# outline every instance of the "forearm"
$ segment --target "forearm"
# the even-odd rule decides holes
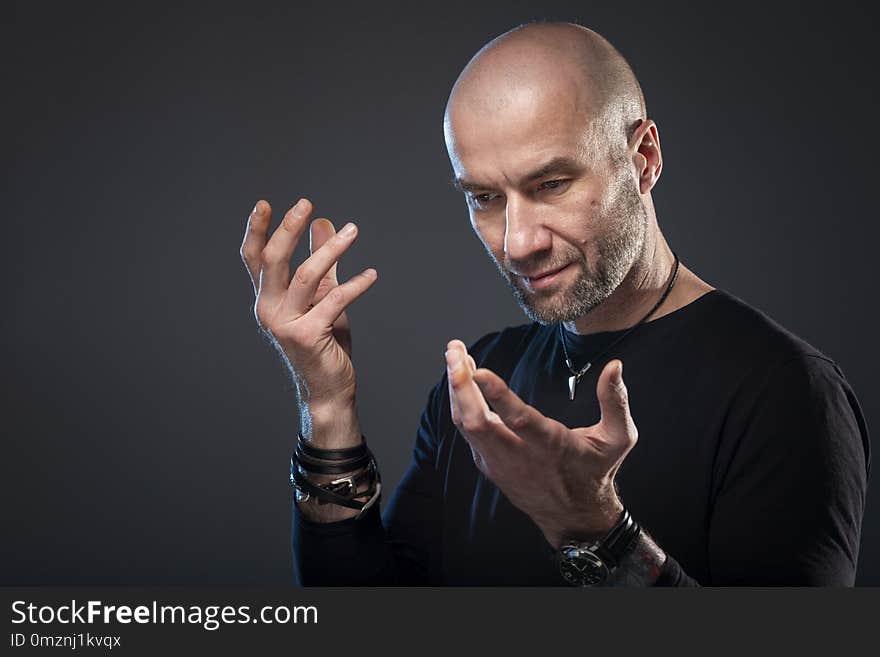
[[[293,517],[292,548],[298,583],[302,586],[379,586],[394,583],[393,556],[387,543],[378,505],[377,503],[360,518],[350,518],[338,521],[314,522],[307,518],[298,507],[294,506]]]
[[[314,522],[308,519],[296,505],[293,509],[293,555],[296,566],[298,583],[303,586],[348,586],[421,585],[429,583],[431,557],[429,551],[435,547],[433,535],[409,537],[395,529],[393,517],[404,527],[416,523],[423,517],[430,522],[433,518],[428,509],[412,507],[412,503],[421,504],[419,498],[411,498],[399,487],[389,502],[384,521],[377,503],[365,512],[362,517],[330,522]]]
[[[440,549],[442,543],[441,528],[443,523],[441,481],[435,466],[436,458],[435,445],[437,430],[436,410],[441,405],[436,396],[446,388],[442,381],[432,389],[420,421],[409,467],[394,490],[388,497],[384,511],[380,512],[380,499],[360,518],[329,520],[330,516],[357,515],[356,510],[332,509],[330,505],[293,505],[293,552],[299,583],[303,585],[413,585],[442,583]],[[326,521],[312,520],[305,515],[311,511],[317,514],[327,514]]]
[[[391,560],[379,511],[380,483],[375,459],[365,445],[354,415],[347,420],[339,414],[317,421],[313,415],[307,418],[304,413],[301,436],[291,461],[291,480],[296,490],[292,519],[292,549],[299,585],[344,586],[390,584],[388,574]]]
[[[675,560],[666,554],[643,528],[634,545],[623,558],[617,568],[613,569],[605,586],[618,587],[644,587],[653,586],[700,587],[699,583],[686,574]]]
[[[428,583],[431,571],[432,553],[438,546],[439,511],[435,495],[425,495],[428,483],[423,472],[414,464],[404,476],[403,480],[391,496],[384,515],[380,513],[379,498],[358,518],[358,511],[331,504],[318,504],[311,500],[293,505],[293,554],[300,585],[347,586],[415,585]],[[309,512],[318,519],[308,517]]]

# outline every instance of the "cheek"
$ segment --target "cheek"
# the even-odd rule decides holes
[[[483,244],[486,250],[492,254],[497,259],[503,257],[504,243],[505,225],[503,221],[494,220],[488,215],[484,216],[471,212],[470,214],[471,224],[474,231]]]
[[[590,245],[594,244],[596,237],[602,228],[601,215],[602,199],[597,195],[582,195],[576,198],[571,198],[560,210],[559,231],[567,240],[585,250],[589,250]]]

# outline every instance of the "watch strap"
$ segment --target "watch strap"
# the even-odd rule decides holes
[[[592,586],[599,585],[608,579],[611,571],[618,567],[623,559],[634,544],[641,531],[640,527],[625,508],[619,519],[608,533],[601,539],[588,542],[570,542],[563,545],[557,554],[560,571],[564,579],[570,584],[578,586]]]

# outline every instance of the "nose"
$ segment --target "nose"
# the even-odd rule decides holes
[[[537,253],[552,249],[552,236],[549,230],[543,224],[539,212],[536,207],[524,198],[511,195],[507,197],[505,218],[506,222],[504,244],[504,249],[507,259],[514,262],[526,262],[535,257]]]

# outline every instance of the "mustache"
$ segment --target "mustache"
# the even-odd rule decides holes
[[[552,258],[535,259],[514,261],[506,257],[501,265],[508,274],[516,276],[521,276],[525,274],[533,274],[536,272],[543,272],[555,270],[573,263],[583,263],[584,260],[583,254],[569,254]]]

